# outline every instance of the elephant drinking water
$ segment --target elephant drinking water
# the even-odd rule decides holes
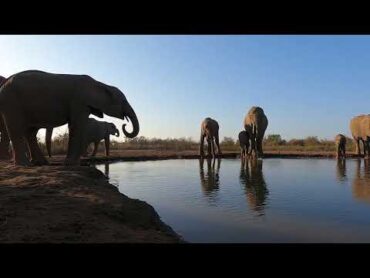
[[[106,156],[109,156],[110,140],[110,135],[114,135],[119,137],[119,131],[113,123],[102,121],[98,121],[92,118],[88,118],[87,128],[84,140],[84,146],[82,150],[82,155],[87,156],[87,149],[90,144],[94,142],[94,148],[93,152],[91,156],[94,157],[97,152],[98,146],[101,140],[105,140],[105,152]],[[51,156],[51,140],[53,129],[47,129],[45,141],[46,143],[47,151],[50,158]]]
[[[86,133],[88,119],[90,114],[102,118],[104,114],[121,119],[131,120],[133,128],[132,132],[127,132],[124,123],[122,127],[124,135],[130,138],[136,137],[139,132],[139,123],[135,112],[122,92],[117,88],[100,82],[87,75],[57,74],[34,70],[30,70],[15,74],[7,79],[0,89],[0,111],[4,119],[14,151],[14,163],[20,165],[31,165],[26,155],[26,142],[31,155],[31,162],[38,165],[48,164],[38,145],[36,136],[39,128],[54,128],[68,123],[69,135],[68,150],[64,165],[80,165],[80,155],[84,146],[83,138]]]
[[[339,134],[335,136],[336,152],[336,157],[339,158],[345,158],[346,139],[345,135]]]
[[[370,115],[360,115],[351,119],[350,124],[350,128],[351,132],[356,144],[356,153],[361,157],[360,141],[362,141],[363,145],[364,154],[366,157],[366,153],[369,157],[369,149],[370,127]]]
[[[249,135],[251,143],[251,150],[253,154],[259,156],[263,156],[262,143],[264,135],[268,125],[268,120],[265,114],[263,109],[260,107],[253,106],[248,112],[244,120],[244,127]]]
[[[202,157],[204,156],[204,152],[203,148],[204,144],[204,139],[206,138],[207,139],[208,147],[208,156],[212,156],[215,157],[215,144],[217,145],[218,153],[218,155],[222,155],[221,150],[219,144],[219,126],[216,120],[212,119],[208,117],[203,120],[201,124],[200,148],[200,156]]]

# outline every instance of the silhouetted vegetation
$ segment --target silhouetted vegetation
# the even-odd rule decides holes
[[[199,151],[199,142],[191,139],[192,138],[169,138],[165,139],[155,138],[149,138],[142,136],[131,139],[126,138],[124,142],[118,142],[111,138],[111,150],[160,150],[183,151]],[[335,146],[334,139],[330,140],[320,139],[315,136],[310,136],[303,139],[297,139],[285,140],[278,134],[270,134],[265,136],[263,143],[263,147],[265,151],[298,151],[307,152],[311,151],[316,152],[335,152]],[[68,133],[60,135],[53,139],[52,146],[52,153],[56,155],[61,154],[66,154],[68,145]],[[222,151],[232,151],[239,152],[239,141],[229,137],[224,137],[220,143]],[[347,151],[351,152],[355,152],[355,146],[352,139],[347,137]],[[99,147],[99,151],[104,151],[104,142],[102,141]],[[40,143],[42,149],[46,153],[45,143]],[[90,146],[90,153],[92,150],[92,146]]]

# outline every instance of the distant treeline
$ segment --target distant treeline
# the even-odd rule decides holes
[[[171,138],[165,139],[153,138],[149,138],[142,136],[131,139],[126,138],[125,142],[118,142],[111,139],[111,150],[117,150],[121,149],[128,150],[169,150],[176,151],[199,150],[199,142],[195,141],[190,138]],[[288,141],[281,138],[281,136],[277,134],[271,134],[264,137],[263,146],[265,151],[335,151],[335,145],[334,140],[321,140],[314,136],[310,136],[303,139],[292,139]],[[68,143],[68,133],[60,135],[53,139],[52,146],[52,154],[66,154]],[[224,137],[220,144],[223,151],[239,151],[239,142],[230,137]],[[347,151],[355,151],[355,146],[353,140],[347,137]],[[104,142],[102,141],[98,151],[104,151]],[[46,152],[45,144],[40,142],[41,148]]]

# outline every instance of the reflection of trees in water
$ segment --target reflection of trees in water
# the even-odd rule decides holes
[[[244,187],[247,199],[248,204],[254,211],[259,212],[259,215],[264,215],[264,208],[266,204],[266,200],[269,192],[268,193],[267,185],[264,179],[263,172],[262,173],[263,160],[253,159],[243,160],[242,158],[241,162],[240,177],[240,182]]]
[[[208,196],[215,192],[219,191],[219,172],[221,163],[221,159],[219,157],[218,159],[207,158],[207,171],[205,174],[204,167],[204,160],[206,159],[201,158],[199,161],[200,175],[200,179],[203,192]],[[217,160],[217,167],[215,167],[216,161]]]
[[[337,180],[339,181],[343,181],[347,180],[346,173],[346,160],[344,159],[338,159],[337,162],[336,168],[336,172]]]
[[[364,161],[363,159],[364,165],[363,169],[361,166],[362,159],[357,159],[356,162],[356,168],[354,177],[352,183],[352,190],[353,196],[356,200],[365,202],[370,203],[370,169],[369,160],[365,159]]]

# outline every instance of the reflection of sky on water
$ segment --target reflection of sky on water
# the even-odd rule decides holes
[[[201,160],[173,160],[138,162],[121,162],[108,165],[111,182],[118,184],[121,192],[130,197],[146,201],[155,208],[163,220],[187,240],[195,242],[370,242],[370,164],[348,159],[343,164],[331,159],[266,159],[243,165],[239,159],[222,159],[218,165],[218,159],[209,161],[205,159],[202,166]],[[108,170],[104,164],[97,167],[103,172]]]

